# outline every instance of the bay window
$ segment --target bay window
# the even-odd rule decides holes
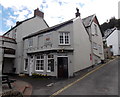
[[[54,55],[53,54],[49,54],[47,57],[47,65],[48,63],[47,68],[47,72],[53,72],[54,70]]]
[[[35,70],[38,71],[43,71],[44,69],[44,55],[36,55],[36,66]]]

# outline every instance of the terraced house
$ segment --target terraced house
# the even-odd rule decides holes
[[[72,19],[54,26],[50,27],[47,26],[46,22],[42,21],[43,22],[40,21],[38,22],[42,24],[41,25],[45,24],[45,26],[40,29],[39,28],[40,25],[36,24],[35,21],[30,25],[37,26],[39,30],[36,31],[36,29],[24,32],[29,34],[24,34],[21,38],[22,43],[19,49],[21,49],[20,52],[16,48],[16,52],[17,52],[21,53],[21,63],[17,62],[17,66],[15,62],[15,68],[19,68],[20,69],[16,69],[16,73],[23,73],[28,74],[31,76],[36,73],[44,75],[59,77],[69,77],[74,75],[74,73],[79,71],[83,69],[99,63],[104,59],[103,47],[101,29],[100,31],[99,23],[96,16],[92,15],[86,18],[82,19],[81,20],[80,14],[78,8],[77,10],[76,17]],[[18,60],[19,56],[15,58]],[[26,24],[25,26],[29,25],[30,24]]]

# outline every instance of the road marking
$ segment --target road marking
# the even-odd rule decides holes
[[[73,82],[67,85],[61,89],[54,93],[50,96],[48,97],[53,97],[59,94],[68,88],[80,81],[89,75],[101,68],[111,62],[115,60],[116,58],[112,60],[111,60],[105,64],[103,64],[91,71],[86,74]]]

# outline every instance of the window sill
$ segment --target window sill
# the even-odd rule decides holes
[[[52,71],[48,70],[46,71],[49,73]]]
[[[70,46],[70,44],[59,44],[59,46]]]
[[[34,70],[37,72],[44,72],[44,70]]]

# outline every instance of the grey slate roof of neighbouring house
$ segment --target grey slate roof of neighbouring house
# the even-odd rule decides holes
[[[92,15],[91,15],[81,20],[83,20],[83,23],[86,28],[90,26],[91,26],[91,25],[93,21],[94,17],[96,17],[96,15],[94,14]],[[101,27],[97,19],[98,18],[96,18],[98,26],[99,26],[102,36],[104,36],[104,34],[101,29]]]
[[[87,17],[83,19],[82,19],[85,26],[86,27],[90,26],[91,23],[93,18],[95,15],[92,15]]]
[[[5,33],[4,32],[3,36],[6,35],[6,34],[14,29],[24,22],[28,21],[36,17],[34,16],[28,19],[26,19],[22,21],[18,21],[18,24],[17,24]],[[43,20],[46,24],[48,27],[49,27],[45,20],[43,18]]]
[[[61,27],[71,23],[73,22],[73,19],[71,19],[69,20],[64,22],[51,27],[41,30],[37,32],[31,34],[23,38],[23,40],[27,38],[29,38],[37,35],[40,34],[44,33],[55,30]]]

